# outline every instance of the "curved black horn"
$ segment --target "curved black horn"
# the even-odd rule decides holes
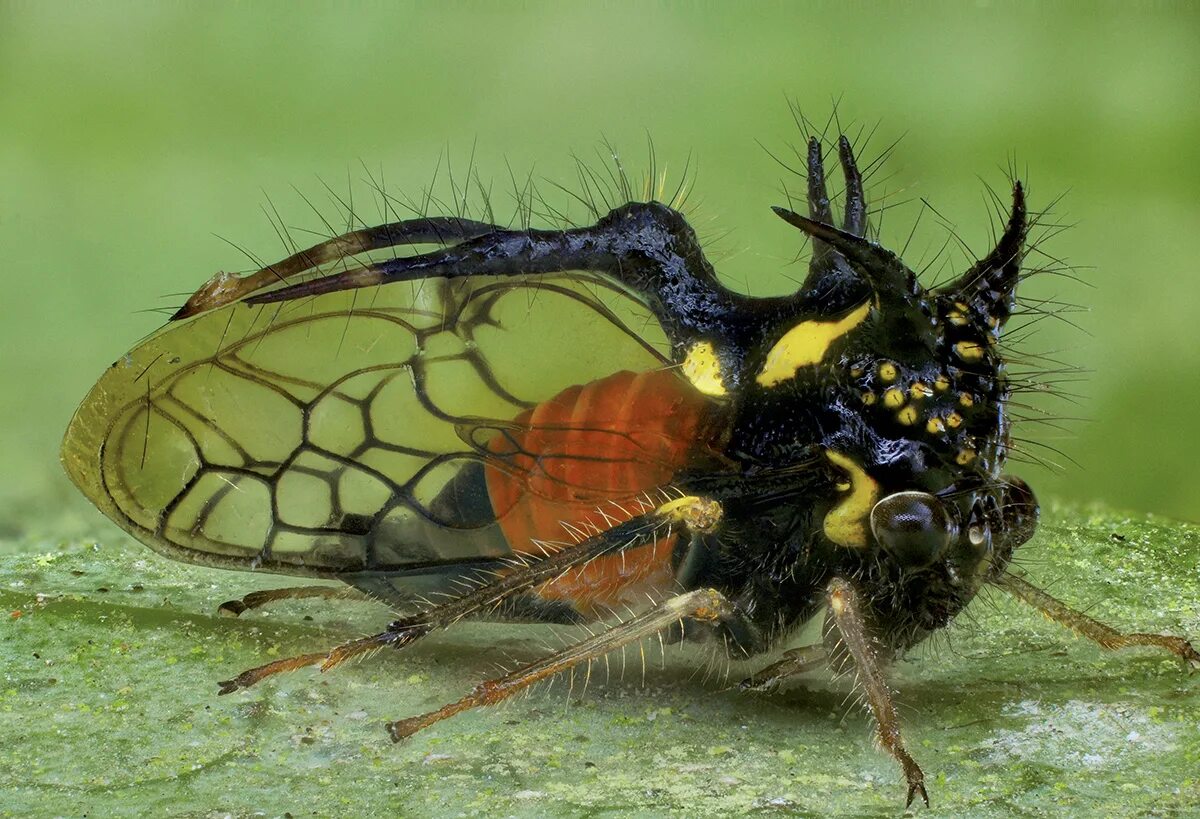
[[[948,295],[967,303],[972,309],[973,314],[981,317],[996,329],[1001,328],[1010,315],[1015,304],[1015,291],[1020,278],[1020,272],[1025,242],[1028,230],[1027,213],[1023,187],[1020,181],[1016,181],[1013,188],[1011,213],[1004,232],[993,251],[974,265],[956,281],[939,289],[937,293]]]
[[[879,295],[917,296],[923,293],[915,274],[893,253],[872,242],[827,224],[810,219],[785,208],[773,207],[774,211],[780,218],[805,232],[814,239],[824,243],[841,255],[853,266],[855,272],[867,280]]]
[[[864,279],[877,294],[907,297],[921,295],[923,291],[912,271],[894,254],[863,238],[867,230],[867,208],[862,179],[849,139],[843,134],[838,139],[838,152],[845,182],[845,203],[842,229],[835,228],[826,185],[821,140],[812,136],[807,145],[808,199],[810,217],[805,217],[786,208],[774,207],[774,212],[790,224],[802,230],[814,240],[809,274],[801,291],[807,292],[820,291],[825,297],[834,292],[860,288]]]

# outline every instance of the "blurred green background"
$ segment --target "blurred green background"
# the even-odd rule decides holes
[[[1089,311],[1042,323],[1025,346],[1091,371],[1065,388],[1077,399],[1040,402],[1051,412],[1085,420],[1019,430],[1063,469],[1020,468],[1043,497],[1058,497],[1024,564],[1068,599],[1119,625],[1196,633],[1195,566],[1200,529],[1083,510],[1079,500],[1200,519],[1200,445],[1193,414],[1200,401],[1200,281],[1193,244],[1200,216],[1200,13],[1193,4],[562,3],[540,4],[57,3],[0,1],[0,577],[1,815],[267,812],[620,815],[725,815],[765,810],[810,815],[898,816],[901,792],[896,772],[841,689],[817,682],[781,697],[743,698],[685,663],[566,702],[562,688],[495,712],[464,717],[397,749],[383,737],[381,721],[430,709],[501,664],[541,651],[523,629],[472,624],[405,653],[322,677],[303,672],[218,701],[211,683],[251,664],[356,637],[387,616],[380,609],[285,606],[233,622],[213,615],[218,603],[281,578],[201,569],[157,558],[102,521],[57,467],[57,444],[73,409],[105,367],[164,320],[152,309],[174,304],[215,272],[248,266],[224,237],[269,260],[285,253],[262,208],[270,199],[290,226],[316,222],[292,186],[326,207],[325,188],[382,168],[389,190],[418,194],[448,153],[462,170],[473,153],[501,214],[510,210],[508,168],[576,187],[572,151],[591,158],[602,135],[619,147],[633,176],[643,171],[647,131],[673,176],[693,156],[697,225],[729,283],[763,295],[791,287],[798,236],[767,209],[802,184],[774,162],[802,142],[787,102],[823,123],[838,98],[842,122],[876,131],[867,158],[903,137],[876,177],[886,245],[903,246],[926,199],[981,254],[993,225],[984,184],[1004,190],[1010,165],[1028,181],[1035,209],[1062,197],[1053,219],[1076,225],[1044,245],[1083,281],[1043,276],[1025,294],[1079,304]],[[1152,654],[1105,655],[1006,600],[962,617],[926,661],[897,668],[907,733],[933,780],[934,816],[1191,815],[1200,799],[1195,772],[1196,684]],[[935,259],[947,229],[927,212],[907,255],[946,273],[968,264],[957,249]]]
[[[1200,444],[1194,414],[1200,403],[1200,285],[1194,244],[1200,219],[1200,15],[1192,5],[1162,3],[1109,5],[917,4],[436,4],[77,4],[0,2],[0,245],[3,249],[0,521],[12,533],[73,495],[57,465],[57,443],[72,410],[104,368],[163,319],[145,309],[173,304],[216,271],[247,266],[223,236],[268,259],[284,253],[260,207],[270,198],[290,225],[314,221],[292,186],[325,203],[320,181],[362,177],[360,161],[383,170],[391,190],[419,191],[444,153],[496,180],[497,209],[507,211],[508,165],[573,186],[572,151],[590,156],[602,135],[623,149],[631,171],[641,172],[647,131],[653,136],[660,164],[679,172],[690,150],[697,165],[698,220],[728,280],[762,294],[787,288],[798,235],[767,210],[782,201],[781,186],[800,187],[758,144],[783,157],[800,141],[786,101],[823,123],[839,97],[842,122],[877,129],[868,157],[903,135],[881,174],[877,194],[893,193],[883,226],[884,243],[901,246],[926,198],[982,254],[993,222],[983,200],[984,182],[1003,190],[1010,162],[1029,180],[1034,208],[1065,194],[1054,218],[1076,225],[1047,244],[1046,251],[1077,266],[1084,284],[1050,276],[1032,283],[1027,294],[1085,305],[1091,311],[1070,316],[1082,329],[1046,320],[1028,345],[1093,372],[1068,388],[1079,399],[1045,405],[1054,412],[1084,419],[1061,430],[1029,426],[1020,433],[1062,451],[1040,450],[1063,470],[1023,469],[1040,493],[1200,519]],[[941,247],[946,228],[925,217],[910,250],[911,263]],[[966,266],[962,254],[947,252],[946,270]]]

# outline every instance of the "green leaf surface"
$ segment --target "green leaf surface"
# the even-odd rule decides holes
[[[287,578],[209,570],[166,561],[104,525],[94,538],[14,535],[0,545],[0,662],[0,813],[7,815],[562,815],[774,815],[899,816],[905,792],[898,769],[873,743],[869,722],[844,682],[820,672],[780,693],[747,696],[732,688],[755,664],[732,666],[702,651],[645,645],[645,671],[638,651],[594,665],[589,681],[561,679],[503,706],[466,713],[399,744],[391,743],[382,724],[455,700],[481,679],[578,635],[572,629],[465,624],[396,654],[385,654],[323,674],[306,669],[218,699],[215,683],[270,659],[322,649],[379,629],[390,617],[381,606],[350,601],[288,603],[232,619],[217,615],[219,603],[255,589],[291,584]],[[975,602],[947,633],[894,668],[908,743],[927,775],[934,816],[1177,816],[1200,812],[1200,679],[1186,675],[1176,660],[1145,649],[1107,655],[996,591]],[[1019,555],[1019,566],[1060,597],[1123,629],[1200,634],[1199,527],[1090,509],[1051,507],[1039,535]],[[68,508],[63,533],[88,528]]]

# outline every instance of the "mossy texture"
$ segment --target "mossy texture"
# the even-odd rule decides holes
[[[905,792],[896,766],[873,745],[867,716],[847,698],[848,687],[818,673],[775,695],[745,695],[731,688],[753,665],[728,667],[699,651],[646,646],[646,670],[637,652],[594,666],[589,682],[561,680],[498,708],[467,713],[395,746],[382,728],[385,721],[437,707],[503,666],[533,658],[574,633],[567,629],[468,624],[408,648],[323,674],[307,669],[219,699],[215,682],[272,658],[321,649],[382,627],[389,612],[371,604],[346,601],[286,604],[230,620],[215,613],[220,602],[288,579],[201,569],[164,560],[98,522],[91,537],[16,536],[1,546],[0,815],[405,815],[719,816],[737,814],[900,816]],[[1151,650],[1107,655],[997,592],[977,601],[945,635],[894,670],[909,744],[928,775],[933,816],[1179,816],[1200,813],[1200,680]],[[1200,635],[1199,527],[1090,509],[1050,508],[1040,534],[1019,556],[1031,578],[1118,627]],[[76,518],[62,530],[81,531]]]

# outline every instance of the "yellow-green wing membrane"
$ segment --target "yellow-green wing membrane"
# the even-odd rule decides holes
[[[82,402],[66,434],[61,457],[72,480],[112,520],[144,543],[173,558],[216,566],[319,576],[388,572],[502,557],[509,553],[493,519],[441,513],[437,499],[465,466],[492,458],[485,442],[518,413],[566,388],[624,369],[644,370],[667,366],[661,330],[633,296],[587,273],[538,277],[429,279],[255,307],[233,302],[161,329],[112,365]]]

